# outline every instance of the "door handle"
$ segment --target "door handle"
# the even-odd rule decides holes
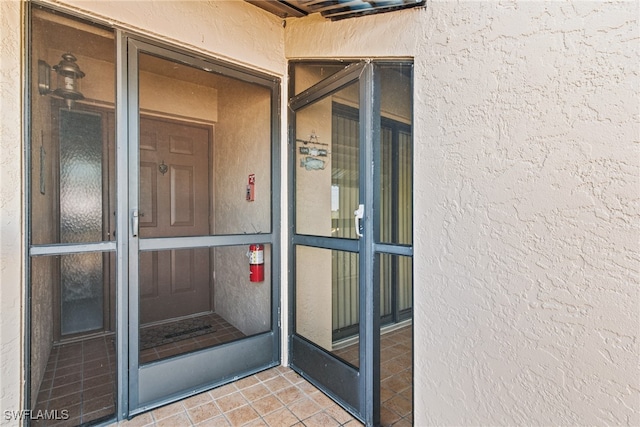
[[[132,210],[132,237],[138,237],[139,219],[139,214],[137,209]]]
[[[364,215],[364,205],[360,204],[357,210],[354,211],[355,230],[358,237],[362,237],[363,236],[362,231],[361,233],[362,227],[361,220],[363,219]]]

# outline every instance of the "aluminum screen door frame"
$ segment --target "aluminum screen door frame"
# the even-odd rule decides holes
[[[380,277],[377,273],[378,263],[381,254],[413,256],[412,246],[384,243],[380,242],[380,213],[376,206],[380,206],[381,160],[381,100],[380,65],[407,61],[379,61],[365,60],[348,66],[297,95],[289,99],[290,121],[289,171],[291,178],[289,188],[289,215],[292,233],[288,256],[293,266],[290,270],[290,363],[292,368],[329,395],[346,409],[368,426],[379,425],[380,418]],[[359,203],[364,206],[362,236],[357,239],[338,238],[296,234],[296,186],[296,113],[306,106],[323,99],[355,82],[359,82]],[[295,249],[297,245],[315,248],[339,250],[359,254],[359,369],[354,368],[296,333],[296,272]],[[294,93],[293,83],[289,89]]]
[[[139,59],[139,53],[148,54],[265,87],[271,90],[271,180],[273,188],[280,188],[280,160],[278,111],[280,106],[279,93],[280,79],[260,73],[202,58],[138,37],[125,35],[126,41],[122,43],[119,53],[126,62],[126,69],[119,75],[123,81],[117,88],[126,87],[125,93],[119,92],[126,113],[121,116],[127,123],[127,133],[118,135],[129,141],[126,150],[127,162],[120,162],[127,165],[128,175],[127,188],[118,194],[128,202],[120,204],[118,212],[119,225],[124,228],[122,235],[126,235],[128,259],[128,289],[118,288],[127,295],[128,317],[128,397],[121,405],[128,406],[127,416],[134,415],[276,365],[280,363],[279,293],[280,259],[279,239],[280,233],[279,191],[271,191],[272,216],[270,233],[235,235],[206,235],[191,237],[170,237],[143,239],[133,235],[132,214],[139,206]],[[272,245],[271,330],[233,342],[162,360],[141,366],[138,361],[140,316],[139,301],[139,251],[236,246],[258,243]]]
[[[375,355],[379,353],[378,314],[379,310],[374,303],[375,288],[379,288],[379,282],[374,280],[373,253],[373,168],[369,167],[373,161],[373,142],[377,131],[379,135],[379,120],[376,132],[374,117],[379,117],[379,96],[375,96],[374,85],[375,78],[373,64],[367,61],[352,64],[289,100],[291,133],[290,172],[293,178],[290,189],[290,216],[292,223],[296,224],[295,197],[295,117],[298,110],[327,97],[350,84],[359,83],[360,122],[359,126],[360,176],[359,203],[365,205],[363,235],[359,240],[295,234],[295,225],[290,252],[293,267],[290,280],[292,284],[291,311],[290,359],[291,367],[330,396],[367,425],[372,425],[379,421],[380,404],[374,402],[374,397],[379,396],[379,364]],[[316,345],[296,334],[295,277],[295,249],[297,245],[350,252],[359,254],[359,303],[361,308],[359,316],[360,361],[358,369],[342,361]],[[377,394],[373,387],[377,382],[378,388]]]

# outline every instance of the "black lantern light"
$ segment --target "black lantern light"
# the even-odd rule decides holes
[[[80,79],[85,76],[76,62],[77,58],[72,53],[66,53],[62,55],[62,59],[57,65],[53,66],[53,70],[57,73],[57,89],[51,90],[51,66],[42,60],[38,60],[38,90],[41,95],[45,95],[53,93],[53,95],[64,99],[68,108],[71,109],[75,101],[84,99],[83,95],[80,91]]]

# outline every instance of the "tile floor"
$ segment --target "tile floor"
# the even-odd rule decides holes
[[[412,372],[412,327],[409,325],[387,333],[381,336],[381,375],[381,425],[398,427],[413,425],[413,412],[412,403],[413,399]],[[358,345],[354,344],[332,352],[337,356],[357,366],[358,358]]]
[[[36,402],[35,411],[55,411],[68,410],[69,419],[56,421],[39,419],[31,424],[36,427],[53,426],[73,426],[101,419],[114,413],[115,379],[116,365],[115,348],[112,338],[106,337],[92,339],[53,347],[48,362]]]
[[[52,411],[65,409],[69,411],[67,420],[51,420],[39,419],[32,423],[35,427],[64,427],[96,422],[113,414],[115,410],[115,348],[113,337],[101,337],[53,346],[38,395],[34,411]],[[191,338],[179,340],[144,350],[140,354],[142,364],[241,338],[243,334],[217,314],[209,314],[202,317],[209,321],[214,332]]]
[[[126,427],[204,426],[231,426],[306,427],[359,426],[363,425],[290,368],[278,367],[257,374],[236,382],[140,415],[116,425]],[[381,338],[381,426],[405,427],[413,425],[412,349],[412,328],[410,325],[385,334]],[[356,362],[353,357],[357,357],[357,344],[335,352],[341,357]]]
[[[339,406],[289,368],[276,367],[224,386],[149,412],[110,426],[234,426],[357,426],[362,425]],[[112,338],[102,337],[86,341],[56,346],[52,351],[38,398],[36,410],[69,409],[70,419],[59,422],[39,421],[32,424],[37,427],[51,426],[63,427],[95,422],[114,413],[115,351]],[[412,338],[411,325],[381,336],[381,421],[383,426],[403,427],[412,425]],[[348,359],[356,354],[353,346],[340,350],[341,357]],[[148,351],[148,361],[167,356],[166,352]],[[204,336],[192,339],[196,342],[175,344],[182,353]],[[222,332],[232,335],[232,331],[221,328]]]
[[[206,427],[241,426],[254,427],[261,426],[265,427],[302,426],[312,427],[363,426],[338,405],[289,368],[276,367],[210,391],[180,401],[137,416],[130,420],[112,424],[110,427],[172,427],[191,426]]]

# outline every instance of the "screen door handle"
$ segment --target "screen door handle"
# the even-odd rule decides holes
[[[355,230],[358,237],[362,237],[363,235],[361,229],[362,231],[362,227],[361,220],[363,219],[364,215],[364,205],[360,204],[357,210],[354,211]]]
[[[132,210],[132,237],[137,237],[138,235],[139,221],[139,214],[137,209]]]

